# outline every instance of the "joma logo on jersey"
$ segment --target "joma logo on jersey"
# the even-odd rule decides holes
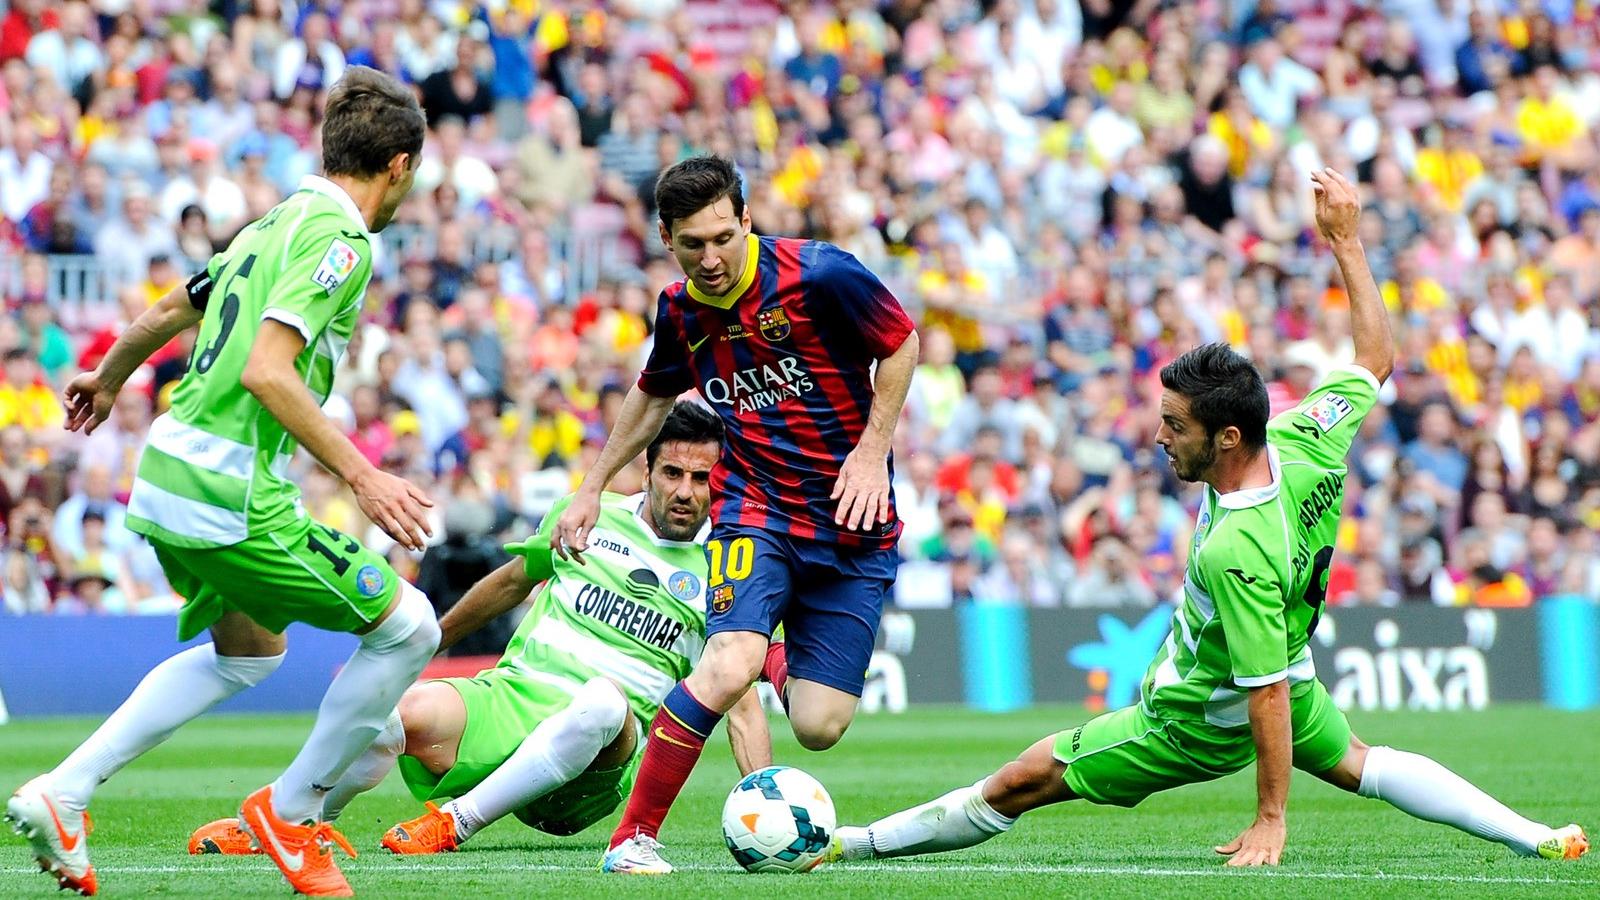
[[[778,342],[788,337],[792,329],[792,325],[784,309],[779,306],[759,311],[757,319],[758,326],[763,337],[770,342]]]
[[[1337,473],[1329,473],[1301,502],[1298,518],[1302,526],[1308,530],[1314,527],[1317,521],[1329,510],[1337,510],[1339,497],[1342,489],[1343,476]]]
[[[706,398],[713,403],[734,406],[738,414],[764,409],[791,398],[797,398],[814,389],[815,385],[808,372],[801,369],[799,359],[792,357],[779,358],[777,367],[767,365],[755,366],[735,371],[731,379],[711,378],[704,385],[702,391]]]
[[[598,546],[624,556],[631,555],[628,547],[615,540],[605,537],[593,537],[593,542]]]

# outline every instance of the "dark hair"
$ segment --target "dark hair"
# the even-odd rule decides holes
[[[352,66],[328,94],[322,132],[324,170],[326,174],[370,178],[385,171],[394,157],[402,152],[417,158],[422,149],[425,131],[423,113],[414,95],[391,76],[370,67]]]
[[[676,221],[686,218],[726,197],[731,201],[735,218],[742,217],[745,205],[740,178],[732,163],[724,158],[712,155],[701,155],[682,160],[670,167],[658,178],[655,189],[655,200],[661,222],[670,234]]]
[[[679,401],[674,404],[657,436],[646,448],[647,469],[652,469],[660,449],[665,443],[677,441],[692,443],[716,443],[720,450],[724,441],[724,426],[722,420],[713,412],[701,404],[690,401]]]
[[[1163,387],[1185,397],[1189,402],[1191,415],[1205,427],[1208,438],[1229,425],[1239,428],[1245,446],[1256,451],[1265,446],[1270,407],[1267,390],[1259,373],[1248,359],[1233,351],[1226,343],[1218,342],[1197,347],[1183,354],[1161,369],[1160,378]]]

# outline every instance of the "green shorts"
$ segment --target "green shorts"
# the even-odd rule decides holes
[[[507,761],[539,723],[564,709],[573,699],[566,690],[551,683],[542,682],[507,667],[495,667],[470,678],[440,679],[457,690],[466,708],[466,722],[455,765],[442,775],[434,775],[413,757],[401,756],[398,767],[410,791],[419,801],[459,797],[472,789]],[[639,735],[634,754],[624,764],[607,770],[586,771],[560,788],[513,812],[526,825],[545,833],[560,836],[574,835],[609,816],[631,792],[646,742]]]
[[[400,579],[384,558],[343,533],[305,517],[283,528],[247,538],[238,544],[215,548],[175,547],[150,538],[171,587],[186,600],[179,614],[179,640],[185,642],[216,623],[226,611],[237,610],[269,630],[279,634],[292,622],[302,622],[332,632],[356,632],[382,616],[399,587]]]
[[[1256,758],[1250,727],[1225,729],[1199,721],[1152,718],[1137,704],[1100,715],[1075,729],[1056,734],[1053,756],[1067,767],[1063,778],[1074,793],[1092,803],[1132,807],[1158,791],[1214,779],[1242,770]],[[1351,732],[1347,721],[1320,682],[1312,681],[1310,689],[1291,699],[1294,766],[1317,775],[1340,763],[1350,743]]]

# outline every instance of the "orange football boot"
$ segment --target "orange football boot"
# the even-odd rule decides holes
[[[240,810],[239,821],[242,828],[277,866],[296,893],[313,896],[354,896],[352,888],[336,863],[332,851],[335,845],[353,858],[358,855],[345,837],[326,822],[309,825],[298,825],[282,819],[273,810],[271,804],[272,789],[270,785],[258,790],[245,799]]]
[[[210,854],[233,855],[260,855],[263,851],[252,843],[250,836],[240,826],[240,821],[236,816],[213,821],[196,829],[190,837],[188,847],[189,853],[195,855]]]
[[[454,817],[431,802],[426,802],[427,811],[417,818],[397,824],[387,831],[381,841],[382,847],[395,854],[404,855],[432,854],[453,851],[458,847]]]

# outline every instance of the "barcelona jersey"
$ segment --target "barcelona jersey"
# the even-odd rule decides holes
[[[653,350],[638,383],[643,392],[669,398],[695,387],[724,421],[728,436],[721,462],[712,475],[713,519],[719,525],[749,525],[800,538],[868,548],[893,547],[901,529],[891,501],[890,520],[865,533],[834,526],[837,502],[830,497],[845,458],[856,446],[866,428],[874,395],[870,366],[895,352],[913,331],[913,323],[887,288],[851,254],[824,242],[750,235],[744,274],[725,296],[707,296],[686,279],[668,286],[659,297]]]

